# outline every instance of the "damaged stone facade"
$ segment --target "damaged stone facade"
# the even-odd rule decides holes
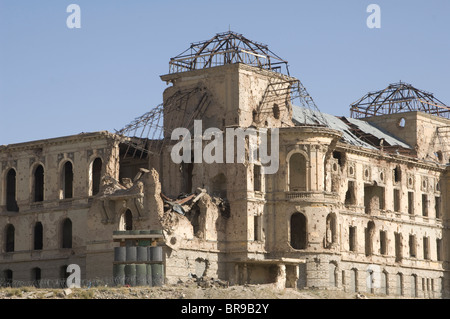
[[[174,163],[169,155],[174,144],[165,145],[160,155],[148,154],[141,156],[130,155],[120,136],[105,131],[4,146],[0,146],[0,276],[27,282],[44,278],[55,279],[64,277],[67,264],[79,264],[83,279],[113,277],[114,243],[112,236],[116,230],[162,230],[165,274],[165,282],[169,284],[193,277],[218,278],[232,285],[272,283],[277,287],[339,289],[349,291],[413,297],[440,298],[449,296],[449,220],[449,154],[445,148],[450,140],[436,135],[439,127],[450,127],[450,120],[419,112],[375,116],[364,120],[412,147],[407,153],[355,145],[344,141],[342,131],[332,126],[299,125],[293,121],[293,106],[288,99],[284,104],[261,105],[268,83],[280,74],[239,63],[169,74],[160,77],[169,85],[162,96],[165,103],[181,92],[196,92],[181,100],[176,112],[166,112],[164,125],[168,133],[180,125],[180,113],[194,114],[199,105],[207,105],[201,117],[203,128],[252,127],[280,128],[279,169],[276,174],[260,175],[260,165],[249,163]]]

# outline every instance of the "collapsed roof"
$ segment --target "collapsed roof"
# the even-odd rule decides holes
[[[306,108],[297,106],[293,106],[293,113],[292,120],[297,126],[310,125],[316,126],[324,123],[320,118],[325,118],[328,127],[339,131],[343,133],[341,141],[348,144],[373,150],[380,150],[378,149],[391,150],[397,152],[412,150],[412,147],[372,124],[362,120],[346,117],[338,117],[328,114],[319,112]]]

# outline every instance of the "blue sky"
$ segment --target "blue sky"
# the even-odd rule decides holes
[[[0,0],[0,145],[95,131],[120,129],[137,117],[162,102],[162,93],[166,86],[158,76],[168,73],[168,61],[189,47],[190,43],[209,39],[217,33],[231,29],[253,40],[267,44],[272,51],[289,62],[290,73],[302,81],[321,111],[337,115],[349,116],[349,105],[369,91],[379,90],[394,82],[403,81],[423,90],[433,92],[437,98],[450,105],[450,0],[417,1],[345,0],[288,1],[214,0],[183,1],[123,0],[32,0]],[[70,29],[66,27],[67,7],[71,2],[81,7],[81,29]],[[373,2],[381,7],[381,29],[368,29],[366,7]]]

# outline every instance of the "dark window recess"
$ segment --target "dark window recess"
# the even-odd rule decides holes
[[[190,221],[193,227],[193,230],[194,236],[199,237],[200,235],[200,210],[197,206],[190,210],[186,215]]]
[[[436,239],[437,258],[437,261],[442,261],[442,240],[438,238],[439,239]]]
[[[63,181],[62,185],[63,187],[63,198],[65,199],[72,198],[73,196],[73,167],[71,162],[68,161],[64,164],[63,169],[62,175]]]
[[[63,221],[62,228],[62,248],[72,248],[72,223],[70,219],[66,219]]]
[[[399,166],[395,167],[397,168],[394,168],[393,172],[394,182],[397,183],[401,181],[401,171]]]
[[[414,215],[414,193],[412,192],[408,192],[408,214],[413,215]]]
[[[12,287],[13,281],[13,271],[8,269],[3,272],[4,280],[4,286],[7,287]]]
[[[386,255],[387,253],[387,242],[386,231],[380,231],[380,254],[382,255]]]
[[[345,205],[355,205],[356,203],[355,189],[355,185],[354,181],[348,181],[348,188],[345,197]]]
[[[427,237],[423,237],[423,256],[425,260],[429,260],[430,259],[429,248],[429,238]]]
[[[291,246],[295,249],[306,249],[307,235],[306,222],[306,218],[303,214],[299,213],[294,213],[291,217]]]
[[[34,230],[34,250],[42,250],[43,248],[43,227],[41,222],[37,222],[35,225]]]
[[[384,191],[385,193],[384,187],[382,187],[375,185],[366,185],[364,188],[364,204],[366,213],[369,214],[373,211],[376,210],[381,210],[385,209],[385,200]]]
[[[370,221],[369,220],[365,233],[365,252],[366,256],[371,256],[373,253],[373,239],[375,228],[374,222]]]
[[[436,196],[435,199],[435,214],[437,219],[440,219],[441,217],[440,209],[441,203],[441,198],[438,196]]]
[[[417,257],[416,252],[416,239],[414,235],[410,235],[409,238],[409,245],[410,257]]]
[[[32,271],[33,286],[37,288],[40,288],[41,274],[41,269],[36,267],[37,268],[33,268]]]
[[[279,104],[274,104],[273,108],[272,109],[274,118],[276,119],[280,119],[280,109],[278,105]]]
[[[402,237],[400,233],[395,233],[395,260],[396,262],[400,262],[401,261],[403,257],[402,250]]]
[[[337,159],[339,167],[340,166],[342,166],[344,161],[344,155],[340,152],[334,151],[333,154],[333,158]]]
[[[422,194],[422,216],[423,216],[427,217],[428,215],[428,196],[426,194]]]
[[[261,240],[261,216],[254,216],[254,241],[257,241]]]
[[[96,158],[93,162],[92,167],[92,196],[93,196],[99,193],[100,189],[101,177],[102,165],[102,161],[100,158]]]
[[[133,230],[133,218],[132,214],[130,210],[127,210],[125,213],[125,230],[128,231]]]
[[[6,201],[7,211],[18,212],[19,208],[16,199],[16,172],[14,169],[10,169],[7,174],[6,187]]]
[[[349,250],[355,252],[356,250],[356,227],[349,227]]]
[[[253,169],[254,175],[254,191],[260,191],[262,190],[261,185],[261,166],[256,164],[254,166],[254,171]]]
[[[5,251],[8,252],[13,252],[15,248],[15,228],[12,224],[8,224],[6,227],[6,232]]]
[[[34,202],[40,202],[44,200],[44,169],[42,165],[40,165],[36,167],[34,174]]]
[[[400,190],[396,189],[394,189],[394,211],[396,212],[400,212]]]

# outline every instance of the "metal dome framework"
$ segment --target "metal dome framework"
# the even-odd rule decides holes
[[[360,99],[350,105],[351,118],[364,118],[381,115],[407,112],[418,111],[446,118],[450,118],[450,107],[445,105],[442,101],[439,100],[431,93],[417,89],[410,84],[399,81],[399,83],[390,84],[388,87],[382,90],[368,93]]]
[[[250,40],[235,32],[229,31],[224,33],[219,33],[209,40],[200,42],[192,43],[189,48],[169,61],[169,74],[210,68],[228,64],[241,63],[271,72],[267,86],[257,108],[257,114],[254,118],[254,122],[258,125],[262,125],[267,114],[271,112],[275,103],[280,107],[290,107],[292,101],[298,99],[303,106],[317,112],[318,126],[327,126],[326,121],[314,101],[301,82],[289,74],[288,62],[284,60],[270,50],[267,45]],[[136,119],[120,130],[116,130],[116,134],[121,137],[121,141],[126,147],[124,157],[128,156],[141,158],[150,154],[159,155],[164,147],[169,141],[171,133],[165,127],[175,127],[171,125],[164,125],[164,115],[181,111],[187,100],[192,99],[195,93],[203,92],[204,96],[198,103],[192,114],[184,114],[179,120],[178,127],[190,128],[193,124],[193,118],[201,118],[211,102],[211,96],[201,88],[195,88],[188,92],[177,92],[167,100]]]
[[[241,34],[231,31],[219,33],[209,40],[192,43],[189,48],[177,56],[170,59],[169,66],[169,73],[176,73],[208,68],[227,64],[242,63],[276,72],[284,73],[289,75],[288,62],[284,60],[270,50],[267,45],[247,39]]]

